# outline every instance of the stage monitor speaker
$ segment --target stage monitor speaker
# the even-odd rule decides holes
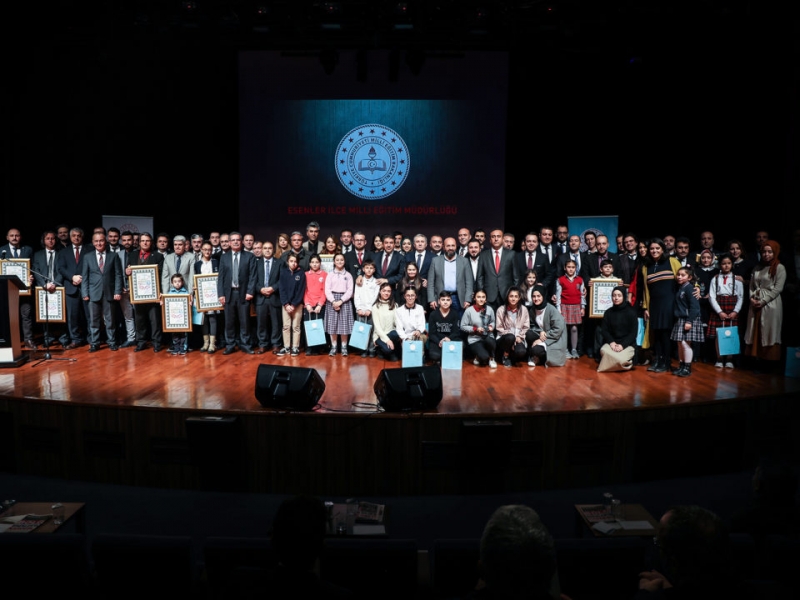
[[[398,411],[431,410],[437,407],[443,396],[441,371],[438,366],[424,366],[393,369],[383,369],[376,380],[374,386],[374,390],[380,405],[387,411]]]
[[[323,380],[315,369],[296,367],[285,367],[278,365],[260,364],[257,371],[255,390],[255,396],[262,406],[270,408],[304,411],[312,410],[317,404],[325,389],[325,384]]]

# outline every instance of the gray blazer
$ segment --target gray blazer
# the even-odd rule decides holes
[[[193,292],[194,262],[195,262],[193,253],[189,252],[185,252],[181,257],[181,263],[179,272],[176,268],[177,260],[177,256],[174,252],[165,256],[162,271],[161,289],[162,293],[166,293],[170,286],[171,277],[178,272],[183,276],[185,285],[184,288],[188,294]]]
[[[110,302],[114,300],[114,295],[121,295],[123,290],[123,276],[119,259],[115,253],[106,250],[104,267],[101,273],[97,258],[97,252],[91,248],[81,258],[81,272],[82,278],[80,295],[84,298],[88,297],[90,301],[97,302],[104,300]]]
[[[456,292],[461,303],[468,302],[472,302],[474,286],[474,279],[472,274],[472,270],[467,259],[456,255]],[[428,303],[438,300],[438,296],[441,291],[445,289],[444,282],[444,277],[445,259],[444,255],[438,255],[432,261],[428,273],[428,281],[427,290]]]

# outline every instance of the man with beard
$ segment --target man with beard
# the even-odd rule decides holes
[[[438,300],[441,292],[445,291],[450,293],[453,309],[456,310],[460,319],[465,309],[471,305],[474,287],[474,281],[468,260],[457,255],[457,246],[455,238],[449,237],[444,240],[444,254],[433,258],[428,275],[427,298],[430,309],[435,311],[438,307]]]

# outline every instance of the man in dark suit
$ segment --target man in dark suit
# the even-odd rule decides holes
[[[395,240],[392,234],[387,233],[383,237],[383,250],[379,252],[374,253],[372,257],[376,267],[376,272],[375,276],[379,286],[386,282],[394,286],[402,279],[406,263],[403,256],[398,252],[394,251]]]
[[[257,277],[256,258],[251,252],[244,252],[242,248],[242,234],[235,231],[229,234],[230,250],[222,255],[219,260],[220,264],[217,285],[219,300],[225,307],[225,326],[226,348],[223,354],[227,355],[235,352],[238,338],[239,349],[249,354],[254,354],[251,344],[249,332],[249,325],[250,303],[255,294]]]
[[[56,286],[64,286],[66,297],[67,325],[69,333],[69,342],[64,349],[74,349],[84,344],[83,331],[87,318],[88,310],[80,293],[80,289],[82,278],[82,262],[85,252],[89,250],[83,244],[83,229],[75,227],[69,231],[70,245],[57,254],[56,267]]]
[[[486,291],[488,303],[495,309],[504,303],[509,288],[519,281],[519,275],[515,272],[514,261],[514,252],[503,248],[503,231],[499,229],[490,231],[489,242],[490,246],[481,253],[481,263],[478,270],[479,276],[476,289],[482,289]]]
[[[0,259],[32,259],[33,255],[33,249],[29,246],[23,246],[21,243],[21,233],[17,228],[11,228],[7,234],[7,244],[0,246]],[[32,350],[36,349],[33,332],[33,295],[19,297],[19,311],[24,343],[26,347]],[[34,274],[29,272],[29,280],[22,282],[30,287],[35,281]]]
[[[284,264],[274,257],[274,246],[272,242],[264,241],[262,247],[262,256],[256,260],[256,280],[255,289],[256,321],[258,348],[255,354],[262,354],[271,347],[278,349],[282,347],[282,309],[278,289],[278,284],[280,277],[280,267]]]
[[[433,259],[428,275],[427,298],[431,310],[438,309],[439,294],[443,291],[450,292],[453,303],[453,308],[458,314],[460,318],[464,311],[472,302],[474,283],[472,272],[468,260],[458,255],[456,240],[452,237],[444,239],[444,254]]]
[[[596,236],[596,253],[591,255],[587,261],[586,272],[589,279],[595,278],[600,276],[600,266],[603,260],[611,260],[614,268],[614,276],[618,278],[620,274],[619,259],[616,253],[609,251],[609,241],[606,235],[601,234]]]
[[[356,231],[353,235],[352,239],[353,243],[353,250],[349,251],[344,254],[345,260],[345,269],[352,275],[354,282],[363,274],[363,262],[368,258],[372,258],[373,254],[366,249],[367,238],[365,233],[361,231]]]
[[[552,227],[546,226],[540,227],[539,236],[539,251],[547,258],[549,266],[552,265],[556,258],[558,252],[557,247],[553,242],[554,235]]]
[[[102,317],[106,330],[107,342],[110,350],[114,351],[118,349],[115,339],[114,301],[119,301],[121,297],[123,288],[123,281],[121,265],[115,253],[108,251],[105,236],[100,233],[94,233],[92,242],[95,251],[87,251],[82,264],[81,295],[89,307],[89,321],[88,334],[90,346],[90,352],[97,352],[100,347],[100,322]]]
[[[525,250],[516,254],[514,258],[515,262],[515,271],[517,275],[516,283],[521,283],[524,279],[527,271],[532,270],[537,274],[537,284],[543,285],[548,292],[547,297],[552,296],[555,279],[555,271],[547,259],[547,255],[538,251],[538,237],[536,233],[532,232],[525,235]]]
[[[44,248],[34,253],[31,268],[34,278],[35,286],[44,288],[49,293],[54,293],[56,286],[56,263],[58,256],[58,239],[54,230],[48,230],[43,233],[42,240]],[[58,323],[45,323],[45,347],[49,348],[57,339],[64,346],[68,345],[70,341],[65,328]]]
[[[434,257],[432,253],[427,250],[428,241],[426,236],[420,233],[414,236],[413,245],[414,243],[414,251],[405,255],[406,261],[415,263],[418,268],[418,276],[423,280],[428,280],[429,276],[429,270]]]
[[[161,310],[158,302],[149,302],[134,304],[134,316],[136,328],[136,352],[144,351],[147,341],[149,328],[149,335],[155,354],[161,350],[162,344]],[[128,277],[132,272],[131,266],[156,265],[160,274],[163,268],[164,256],[153,249],[153,239],[151,234],[147,232],[141,232],[139,239],[139,249],[135,248],[128,252],[127,259],[128,266],[125,273]]]

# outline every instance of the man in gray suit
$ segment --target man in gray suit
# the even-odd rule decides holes
[[[456,309],[460,318],[466,308],[470,306],[472,300],[474,283],[471,269],[468,260],[457,255],[457,244],[455,238],[449,237],[444,240],[444,253],[432,260],[428,275],[427,297],[430,308],[435,311],[438,307],[438,299],[441,291],[447,291],[451,293],[453,309]]]
[[[478,271],[477,289],[485,290],[487,297],[487,301],[495,310],[505,302],[508,289],[519,281],[519,276],[514,264],[515,251],[503,248],[503,230],[495,229],[490,232],[489,247],[481,253],[481,262]]]
[[[192,254],[188,254],[189,243],[184,235],[176,235],[173,239],[173,252],[169,254],[165,255],[162,272],[161,287],[161,292],[165,293],[170,289],[171,279],[176,274],[182,274],[184,281],[184,290],[191,294],[193,290],[194,264],[194,258]],[[184,335],[184,351],[188,351],[189,335]]]
[[[163,294],[169,289],[172,276],[179,273],[184,277],[184,288],[189,294],[193,290],[194,262],[193,256],[186,254],[188,243],[186,239],[183,235],[176,235],[173,239],[173,252],[165,256],[163,266],[161,284],[161,290]]]
[[[114,351],[118,349],[115,339],[114,308],[113,301],[119,301],[121,297],[123,288],[123,277],[120,263],[117,255],[107,249],[106,238],[103,233],[94,233],[92,240],[94,251],[88,251],[83,258],[81,273],[81,297],[88,303],[89,311],[89,318],[88,335],[91,353],[100,350],[100,326],[101,314],[105,325],[108,345],[110,350]]]

